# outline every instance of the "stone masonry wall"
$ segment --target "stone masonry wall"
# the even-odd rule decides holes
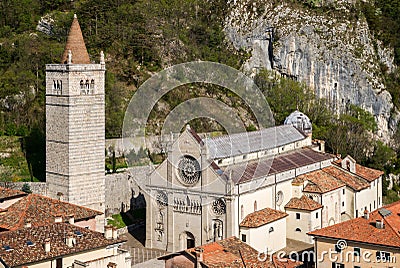
[[[12,189],[18,190],[22,190],[22,188],[24,184],[28,184],[29,185],[32,192],[38,194],[42,195],[47,196],[47,184],[44,182],[0,182],[0,187],[6,187]]]
[[[105,210],[106,216],[119,213],[120,212],[124,212],[130,209],[141,208],[145,207],[145,202],[143,196],[140,192],[140,188],[137,183],[138,181],[142,181],[146,178],[146,174],[152,170],[152,166],[141,166],[130,168],[125,172],[106,175],[105,180],[105,189],[106,205]]]

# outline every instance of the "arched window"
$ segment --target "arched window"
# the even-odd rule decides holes
[[[254,211],[257,211],[257,201],[254,201]]]
[[[84,89],[84,82],[82,79],[80,82],[80,88],[81,90]]]
[[[87,89],[89,89],[89,80],[86,80],[85,87]]]
[[[56,90],[56,82],[57,81],[53,80],[53,90]]]
[[[301,232],[301,229],[300,228],[296,228],[295,231],[297,232]]]
[[[241,219],[245,218],[244,217],[244,207],[245,206],[241,205]]]
[[[283,202],[284,196],[282,191],[279,191],[276,195],[276,203],[279,207]]]
[[[94,82],[95,84],[94,79],[91,80],[90,88],[93,89],[94,87]]]
[[[214,241],[218,241],[223,239],[223,224],[221,220],[215,219],[217,220],[213,220],[213,229]]]
[[[274,230],[274,228],[272,227],[269,228],[269,233],[273,232]]]

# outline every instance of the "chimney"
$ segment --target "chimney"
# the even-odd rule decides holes
[[[57,199],[60,201],[64,201],[63,193],[62,192],[58,192],[57,195]]]
[[[50,238],[46,238],[45,240],[44,247],[45,252],[48,253],[50,252]]]
[[[376,222],[376,228],[380,229],[384,229],[384,225],[383,220],[377,219]]]
[[[197,265],[198,267],[202,267],[201,262],[205,261],[203,259],[203,248],[197,247],[195,248],[195,252],[197,263]]]
[[[114,239],[118,239],[118,234],[117,229],[118,228],[114,227],[112,229],[112,238]]]
[[[31,220],[30,219],[26,219],[25,224],[25,228],[29,228],[32,227],[31,222]]]
[[[68,220],[69,224],[74,224],[74,215],[72,214],[68,216]]]
[[[62,216],[59,214],[58,213],[55,217],[55,223],[61,223],[62,221]]]
[[[108,225],[106,226],[105,227],[105,231],[104,235],[106,239],[111,239],[113,235],[113,230],[112,232],[113,226],[109,225]]]
[[[369,218],[369,212],[366,208],[364,211],[364,218],[368,220]]]
[[[66,239],[66,243],[68,247],[73,247],[74,241],[74,237],[72,233],[68,233]]]

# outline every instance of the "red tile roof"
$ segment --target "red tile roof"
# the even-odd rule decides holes
[[[400,249],[400,201],[391,204],[384,207],[384,208],[390,211],[391,215],[384,217],[379,212],[381,209],[376,210],[370,214],[369,220],[361,217],[350,220],[331,226],[310,232],[309,234],[313,236],[347,240],[370,244],[395,247]],[[383,220],[384,225],[384,229],[378,229],[375,224],[377,220]]]
[[[307,181],[309,182],[305,187],[303,190],[304,192],[319,193],[324,193],[332,191],[341,187],[345,186],[345,184],[339,180],[327,173],[321,170],[318,170],[311,172],[301,175],[297,177],[293,180],[293,184],[304,183],[302,182]]]
[[[382,175],[384,174],[384,172],[379,170],[374,169],[362,166],[363,165],[356,164],[356,174],[369,181],[370,182],[371,182],[377,179]]]
[[[102,233],[97,232],[84,228],[78,227],[74,225],[63,223],[53,223],[53,224],[36,227],[24,228],[13,231],[9,231],[0,233],[0,259],[9,267],[22,266],[20,265],[29,264],[46,260],[52,260],[58,257],[101,248],[116,244],[122,243],[126,240],[118,239],[105,239]],[[68,247],[65,241],[66,234],[72,234],[76,242],[73,247]],[[50,240],[50,252],[46,253],[44,247],[45,240]],[[7,251],[4,247],[6,245],[13,249]],[[31,241],[33,245],[27,245],[27,241]],[[75,231],[79,231],[81,235],[77,235]]]
[[[90,60],[89,57],[85,44],[80,26],[77,18],[75,17],[74,17],[69,33],[67,40],[67,41],[63,55],[61,61],[62,64],[66,63],[68,58],[68,51],[70,50],[72,54],[72,63],[77,64],[90,64]]]
[[[203,259],[202,264],[206,267],[220,268],[225,267],[264,267],[273,268],[282,267],[292,268],[300,266],[302,262],[295,262],[287,259],[279,260],[273,255],[273,263],[270,259],[269,255],[265,261],[258,260],[258,252],[253,248],[236,237],[235,236],[219,241],[186,250],[186,252],[195,257],[196,255],[196,251],[203,251]]]
[[[302,210],[311,211],[313,211],[322,208],[323,206],[317,202],[304,195],[300,197],[302,198],[293,197],[285,206],[285,208]]]
[[[356,164],[355,170],[356,174],[357,175],[361,177],[370,182],[371,182],[379,178],[380,176],[384,174],[384,172],[382,171],[366,167],[363,166],[359,164]],[[340,167],[341,167],[341,163],[342,159],[339,159],[339,160],[332,162],[336,165]]]
[[[26,195],[28,194],[22,191],[11,189],[3,187],[0,187],[0,200],[6,200],[15,198],[20,197]]]
[[[248,214],[240,224],[240,227],[255,228],[259,227],[261,226],[288,216],[288,214],[284,212],[276,210],[269,208],[264,208],[266,209],[259,210],[252,213]]]
[[[359,191],[367,188],[371,185],[369,183],[356,176],[351,174],[351,173],[344,170],[338,167],[334,166],[332,166],[322,169],[325,172],[333,176],[341,181],[354,190]]]
[[[30,220],[33,227],[46,224],[54,223],[56,216],[62,216],[64,221],[68,221],[68,216],[73,215],[76,222],[77,221],[89,219],[102,214],[102,212],[54,199],[36,194],[29,194],[24,197],[7,208],[0,215],[0,227],[9,230],[14,230],[24,226],[26,220]]]

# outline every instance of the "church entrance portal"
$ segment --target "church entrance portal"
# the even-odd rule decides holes
[[[192,234],[188,232],[187,231],[187,236],[186,240],[187,248],[191,248],[195,247],[195,240]]]
[[[181,233],[180,238],[181,250],[182,250],[195,247],[195,239],[192,233],[186,231],[186,232]]]

